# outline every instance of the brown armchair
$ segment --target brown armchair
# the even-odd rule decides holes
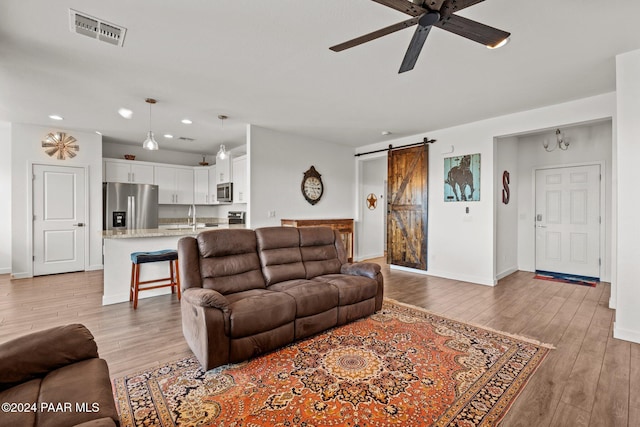
[[[114,427],[120,425],[112,390],[107,363],[98,357],[97,346],[91,333],[86,327],[80,324],[71,324],[37,332],[0,344],[0,402],[3,406],[0,412],[0,426],[75,426]]]

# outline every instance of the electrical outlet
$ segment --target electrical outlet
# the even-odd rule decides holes
[[[272,210],[268,211],[268,218],[275,218],[276,214],[275,210]]]

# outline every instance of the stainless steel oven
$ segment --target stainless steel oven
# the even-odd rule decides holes
[[[233,187],[232,183],[222,183],[217,185],[217,202],[233,202]]]
[[[229,211],[228,214],[228,223],[231,224],[245,224],[245,218],[246,212],[242,211]]]

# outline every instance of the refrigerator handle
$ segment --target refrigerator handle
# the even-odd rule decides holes
[[[134,222],[136,217],[135,214],[135,197],[133,196],[128,196],[127,199],[128,208],[127,211],[127,224],[128,224],[127,228],[130,229],[135,229],[136,227]]]

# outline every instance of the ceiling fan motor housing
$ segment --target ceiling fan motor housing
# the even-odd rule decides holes
[[[440,13],[436,11],[431,11],[421,16],[418,22],[420,26],[424,27],[431,26],[438,22],[440,19]]]

